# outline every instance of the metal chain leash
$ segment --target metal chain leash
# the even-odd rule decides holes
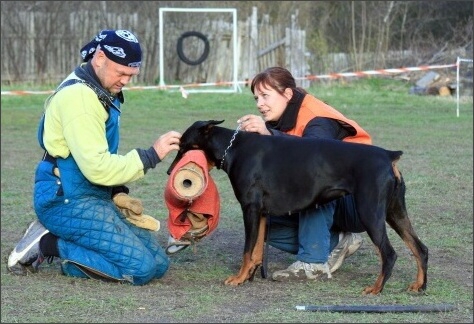
[[[233,135],[227,148],[225,149],[224,154],[221,161],[220,168],[221,169],[222,169],[224,162],[226,156],[228,151],[232,145],[234,140],[235,140],[236,136],[239,131],[241,127],[241,124],[239,123]]]

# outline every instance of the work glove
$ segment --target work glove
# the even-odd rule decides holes
[[[130,197],[129,195],[123,192],[119,192],[113,196],[113,200],[115,204],[128,221],[136,226],[150,230],[155,231],[159,231],[160,227],[160,222],[153,217],[145,214],[143,214],[143,208],[142,203],[140,199]]]
[[[187,238],[185,239],[197,241],[201,239],[205,236],[206,236],[208,228],[208,221],[206,217],[202,214],[200,213],[195,213],[187,210],[186,215],[192,225],[191,229],[186,233],[184,234],[182,238]]]

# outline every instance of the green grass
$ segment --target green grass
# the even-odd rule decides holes
[[[378,258],[368,236],[364,235],[365,243],[359,251],[347,260],[330,281],[282,284],[260,278],[259,271],[254,280],[238,287],[224,286],[222,280],[238,271],[243,249],[244,233],[241,212],[225,172],[213,169],[210,174],[216,182],[221,200],[221,217],[218,229],[196,245],[196,250],[188,249],[172,257],[171,268],[165,277],[140,287],[113,284],[61,276],[58,264],[43,264],[39,273],[23,277],[13,276],[5,271],[7,254],[21,236],[26,226],[35,216],[32,206],[32,190],[35,167],[42,154],[36,139],[37,124],[47,95],[1,96],[1,302],[1,322],[258,322],[294,322],[441,323],[461,322],[472,323],[473,315],[472,261],[473,257],[473,97],[461,98],[460,116],[456,117],[456,98],[409,95],[410,83],[382,78],[368,78],[349,83],[335,82],[331,84],[314,83],[308,91],[335,107],[365,128],[373,137],[375,145],[405,151],[399,165],[407,185],[407,207],[415,230],[430,250],[427,293],[419,295],[406,292],[406,287],[414,278],[416,269],[411,254],[399,237],[389,228],[389,237],[399,256],[394,270],[382,293],[377,296],[361,296],[362,288],[374,282],[379,268]],[[191,93],[187,99],[182,98],[180,93],[154,90],[132,90],[125,93],[122,117],[122,138],[120,150],[123,154],[136,147],[148,148],[158,136],[169,130],[183,131],[196,120],[225,119],[224,126],[234,129],[240,116],[257,112],[250,90],[244,87],[243,93],[231,94]],[[162,229],[157,233],[164,246],[168,236],[166,226],[167,210],[162,197],[167,180],[166,170],[175,154],[171,154],[142,180],[129,185],[132,195],[142,199],[146,212],[162,221]],[[455,304],[456,311],[441,313],[324,313],[295,311],[295,305],[438,304]],[[294,260],[293,256],[270,248],[269,271],[285,268]]]

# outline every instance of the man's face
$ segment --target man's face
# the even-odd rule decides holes
[[[119,64],[107,58],[101,50],[98,54],[96,64],[94,67],[97,75],[103,87],[107,90],[112,94],[118,94],[122,89],[125,86],[131,81],[132,77],[138,75],[140,71],[140,67],[130,67]]]

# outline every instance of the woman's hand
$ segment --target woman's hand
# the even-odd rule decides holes
[[[260,116],[250,114],[242,117],[236,122],[240,124],[240,129],[244,131],[253,132],[258,133],[264,135],[271,135],[270,131],[268,130],[262,117]]]

